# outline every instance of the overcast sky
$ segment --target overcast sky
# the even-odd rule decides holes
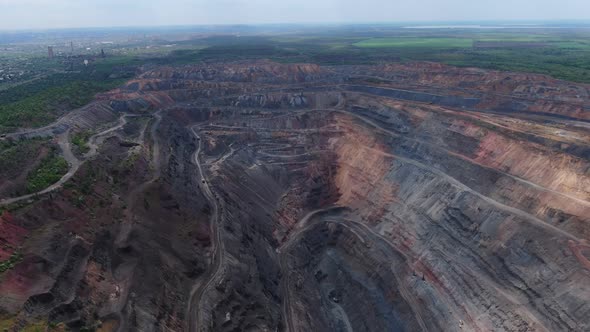
[[[300,23],[390,22],[413,21],[533,20],[590,19],[590,0],[0,0],[0,29],[17,29],[83,27],[175,25],[210,24]]]

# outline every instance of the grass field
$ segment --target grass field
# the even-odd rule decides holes
[[[373,38],[365,40],[353,44],[353,46],[368,48],[465,48],[472,47],[473,43],[473,39],[461,38]]]

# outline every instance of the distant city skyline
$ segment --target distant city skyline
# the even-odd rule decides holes
[[[59,28],[190,25],[215,24],[321,23],[361,23],[376,22],[393,23],[400,22],[518,20],[584,20],[590,18],[590,0],[496,0],[492,1],[454,0],[365,0],[361,1],[343,0],[157,0],[148,1],[114,0],[0,0],[0,29],[9,30]]]

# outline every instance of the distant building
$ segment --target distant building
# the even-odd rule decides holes
[[[53,48],[52,46],[48,46],[48,58],[50,59],[54,58],[54,53]]]

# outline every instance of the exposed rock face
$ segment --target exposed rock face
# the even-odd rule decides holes
[[[427,63],[370,67],[324,67],[257,62],[153,69],[123,87],[98,98],[110,111],[152,115],[149,121],[134,120],[105,139],[97,156],[82,166],[70,185],[27,206],[14,207],[1,218],[2,239],[14,247],[22,246],[23,259],[0,277],[0,311],[13,319],[15,331],[38,319],[67,323],[72,329],[102,325],[103,330],[272,331],[584,331],[590,328],[590,139],[587,86],[558,81],[542,76],[456,68]]]
[[[266,61],[237,63],[229,67],[225,64],[217,64],[189,67],[179,70],[175,68],[159,68],[155,70],[147,72],[141,75],[141,78],[176,79],[199,81],[234,82],[267,83],[299,83],[313,81],[327,74],[326,70],[317,65],[311,64],[282,64]]]
[[[390,87],[398,87],[402,89],[419,90],[431,92],[436,95],[441,94],[447,98],[451,95],[456,96],[476,96],[482,98],[480,107],[499,112],[525,112],[544,113],[579,119],[590,120],[590,115],[588,102],[590,95],[590,86],[583,84],[574,84],[537,74],[503,72],[478,69],[462,69],[435,63],[412,63],[410,64],[390,64],[372,67],[354,67],[343,70],[348,74],[354,76],[358,75],[368,78],[373,77]]]

